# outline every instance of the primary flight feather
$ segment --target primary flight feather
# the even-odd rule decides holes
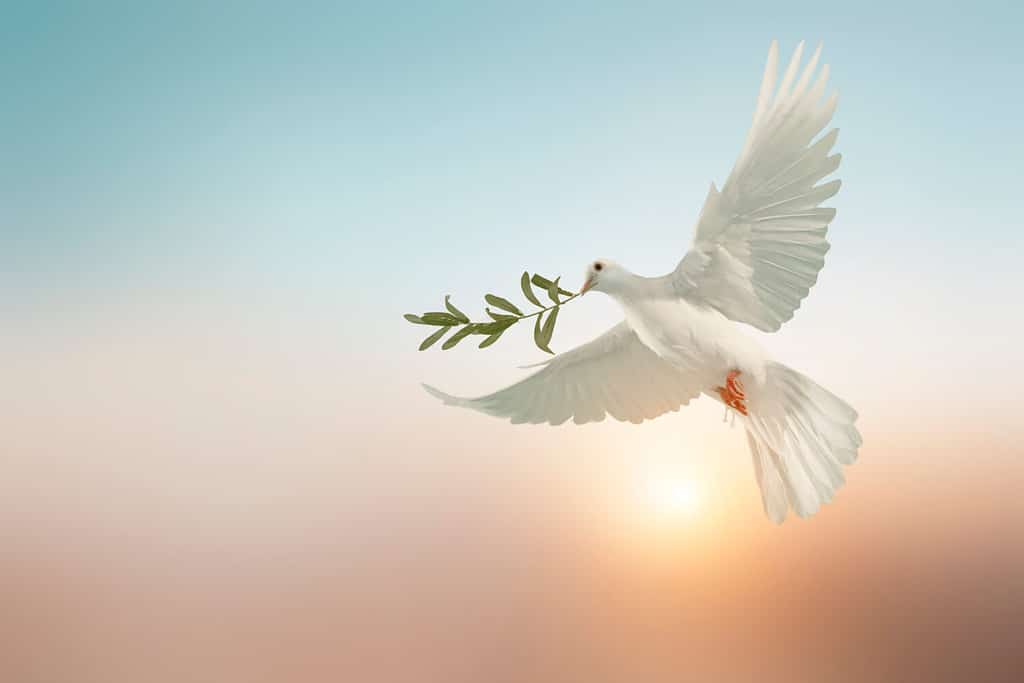
[[[449,404],[473,409],[518,423],[586,423],[611,417],[636,423],[673,411],[703,393],[725,404],[745,427],[766,514],[780,524],[791,507],[798,516],[808,516],[831,499],[844,481],[842,466],[853,463],[862,440],[855,426],[857,414],[850,406],[802,374],[768,358],[762,348],[736,324],[741,322],[771,333],[792,317],[816,279],[829,246],[825,236],[836,210],[820,206],[840,189],[840,180],[822,181],[837,169],[842,156],[831,153],[839,131],[822,132],[836,111],[837,95],[825,96],[828,66],[817,69],[820,46],[801,70],[803,42],[797,47],[777,86],[778,45],[772,42],[750,130],[734,168],[720,191],[712,184],[697,222],[691,247],[671,274],[653,278],[636,275],[608,258],[589,263],[582,291],[601,291],[620,303],[625,319],[595,340],[548,360],[540,370],[511,386],[480,398],[458,398],[426,385],[427,391]]]

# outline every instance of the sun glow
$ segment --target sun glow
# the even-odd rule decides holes
[[[696,512],[701,506],[701,497],[699,489],[692,481],[659,477],[653,477],[647,481],[645,493],[647,501],[660,513],[670,515],[691,514]]]

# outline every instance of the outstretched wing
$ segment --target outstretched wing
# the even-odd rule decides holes
[[[571,418],[578,424],[600,421],[608,414],[618,420],[638,423],[677,409],[701,393],[697,378],[675,367],[642,343],[634,331],[623,321],[595,339],[546,362],[542,369],[517,383],[489,395],[477,398],[463,398],[452,396],[424,384],[427,391],[447,404],[477,410],[494,416],[511,418],[512,423],[541,423],[560,424]]]
[[[819,206],[839,190],[840,180],[817,183],[838,168],[841,155],[828,155],[837,138],[837,128],[811,143],[830,121],[836,107],[837,94],[823,99],[829,68],[826,64],[811,84],[820,53],[820,45],[797,78],[804,43],[797,47],[776,92],[778,45],[772,42],[748,139],[721,193],[712,185],[699,218],[691,248],[668,279],[676,294],[714,307],[732,320],[748,323],[764,331],[774,331],[791,318],[817,278],[829,246],[825,235],[836,210]]]

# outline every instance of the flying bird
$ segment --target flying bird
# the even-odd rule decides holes
[[[825,236],[836,210],[821,205],[839,191],[840,180],[821,181],[838,169],[842,155],[831,154],[839,129],[820,135],[833,117],[838,95],[825,96],[829,65],[817,70],[821,46],[801,69],[803,42],[798,45],[777,85],[778,45],[774,40],[770,47],[751,127],[737,161],[721,191],[712,183],[697,221],[691,246],[671,273],[656,278],[637,275],[611,259],[599,258],[587,264],[582,292],[603,292],[620,304],[625,319],[592,341],[542,363],[542,369],[511,386],[479,398],[457,398],[424,384],[428,392],[450,405],[469,408],[518,423],[587,423],[612,418],[637,423],[677,410],[702,394],[720,402],[745,428],[766,516],[780,524],[791,509],[801,518],[815,513],[845,481],[842,466],[854,463],[862,439],[855,425],[857,411],[804,374],[772,360],[741,324],[773,333],[791,318],[817,279],[830,245]]]

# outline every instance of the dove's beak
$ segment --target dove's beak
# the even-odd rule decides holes
[[[579,292],[581,296],[593,287],[594,283],[594,275],[590,275],[585,281]]]

